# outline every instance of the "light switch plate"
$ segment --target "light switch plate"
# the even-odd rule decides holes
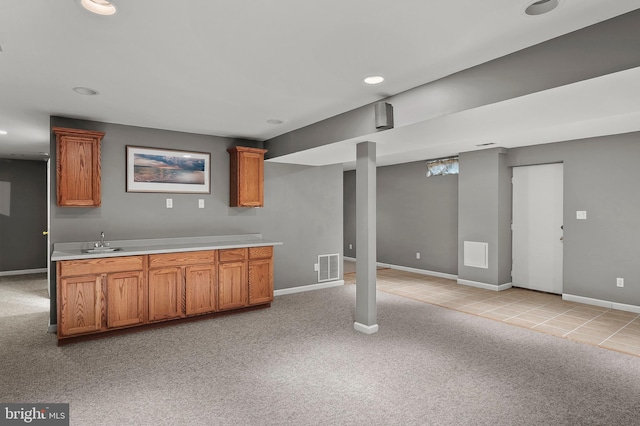
[[[172,198],[167,198],[166,201],[166,208],[173,208],[173,202]]]
[[[204,199],[198,199],[198,208],[202,209],[205,206]]]
[[[586,220],[587,218],[587,212],[585,211],[576,211],[576,219],[581,220]]]

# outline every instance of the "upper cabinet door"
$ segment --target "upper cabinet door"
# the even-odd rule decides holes
[[[98,132],[56,127],[52,127],[56,137],[56,167],[57,189],[57,205],[75,207],[98,207],[101,203],[101,167],[100,160],[101,154],[100,145],[105,132]]]
[[[254,148],[240,147],[235,147],[227,149],[230,155],[230,207],[264,207],[264,155],[268,150]]]

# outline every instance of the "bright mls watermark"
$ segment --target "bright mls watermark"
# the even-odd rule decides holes
[[[32,403],[14,404],[0,403],[0,426],[19,425],[26,425],[24,424],[43,426],[69,426],[69,404],[65,403],[45,404],[47,403]]]

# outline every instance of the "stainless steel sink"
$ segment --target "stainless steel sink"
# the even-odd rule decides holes
[[[84,249],[83,248],[82,252],[87,253],[106,253],[120,251],[122,250],[122,248],[112,247],[94,247],[96,248]]]

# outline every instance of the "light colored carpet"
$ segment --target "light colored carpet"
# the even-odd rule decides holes
[[[278,297],[269,309],[60,347],[56,347],[54,335],[45,333],[48,312],[0,317],[0,402],[70,402],[71,425],[616,425],[637,424],[640,414],[640,358],[609,351],[381,292],[378,296],[379,333],[370,336],[353,331],[355,286],[345,286]],[[4,300],[6,283],[0,282],[0,307]]]
[[[7,276],[0,277],[0,317],[4,317],[27,314],[28,313],[49,312],[50,306],[50,302],[46,285],[46,274],[31,274],[27,275]]]

